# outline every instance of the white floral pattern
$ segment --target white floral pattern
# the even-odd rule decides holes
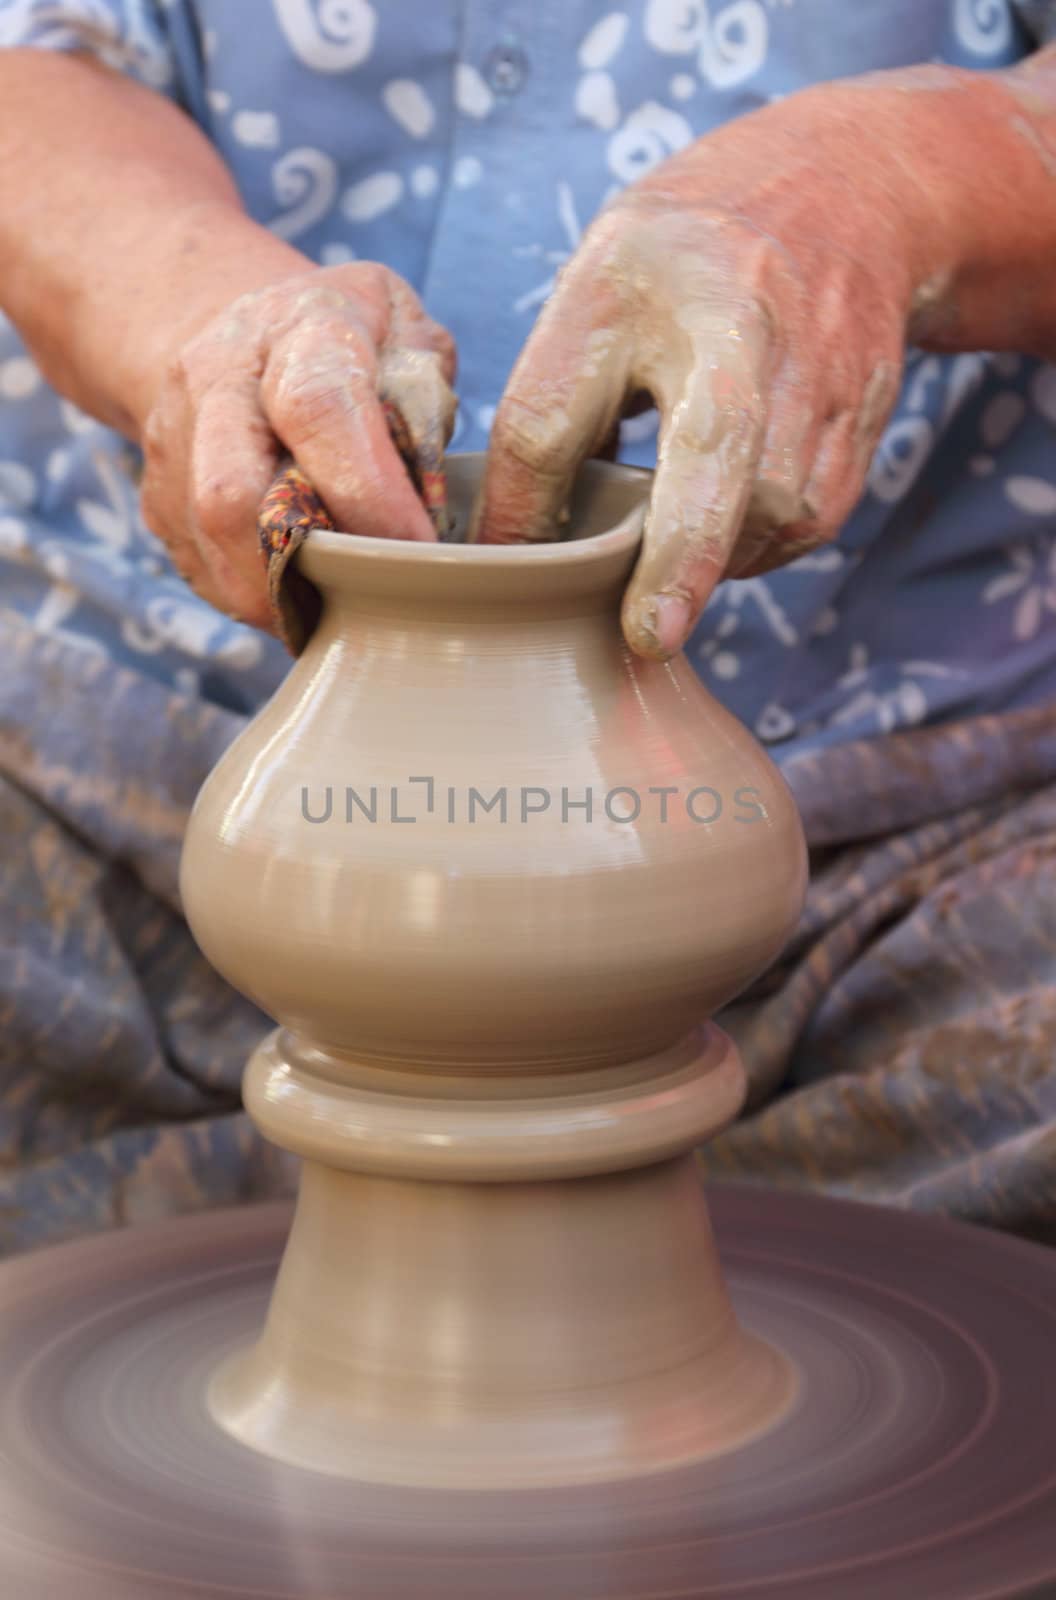
[[[338,185],[338,169],[332,158],[323,151],[307,147],[300,147],[288,151],[275,165],[272,172],[272,185],[276,199],[287,209],[269,222],[270,229],[284,239],[296,239],[328,215],[333,205]]]
[[[982,591],[983,604],[992,605],[1011,599],[1015,601],[1011,615],[1011,632],[1016,640],[1025,642],[1034,639],[1043,624],[1045,613],[1056,614],[1056,535],[1049,534],[1028,542],[1015,542],[1008,550],[1009,571],[991,580]]]
[[[966,49],[979,56],[990,57],[999,54],[1009,46],[1012,32],[1012,18],[1008,7],[999,0],[955,0],[953,22],[956,36]]]
[[[276,14],[286,38],[297,57],[307,66],[320,73],[344,73],[360,66],[369,57],[375,38],[378,17],[373,7],[365,0],[274,0]]]
[[[611,173],[622,183],[631,183],[643,177],[668,156],[686,147],[693,140],[693,130],[683,115],[654,101],[647,101],[628,114],[622,127],[613,134],[608,144],[608,162]]]
[[[887,669],[888,687],[881,686],[870,667],[868,649],[864,644],[852,646],[849,665],[838,681],[838,687],[849,696],[828,718],[830,727],[856,723],[865,718],[874,722],[880,732],[890,732],[924,722],[928,712],[927,679],[948,679],[956,675],[958,669],[945,664],[925,660],[900,662]]]
[[[574,195],[571,185],[565,181],[559,181],[556,186],[556,210],[565,241],[564,248],[545,250],[540,244],[523,247],[515,253],[542,260],[553,269],[543,281],[526,290],[513,303],[514,312],[523,313],[543,303],[553,291],[559,269],[571,256],[580,242],[582,230],[577,213]]]
[[[761,68],[766,58],[769,35],[767,12],[761,0],[736,0],[712,10],[705,0],[648,0],[645,17],[646,40],[657,50],[672,55],[696,55],[699,70],[715,89],[728,89],[748,79]]]

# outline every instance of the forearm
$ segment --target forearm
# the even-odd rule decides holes
[[[1009,349],[1049,357],[1056,355],[1056,45],[1009,70],[984,74],[929,67],[867,79],[859,90],[851,82],[841,92],[865,121],[871,84],[898,76],[885,111],[891,126],[881,145],[905,177],[905,203],[911,221],[914,291],[908,327],[909,338],[922,347],[939,351]],[[908,138],[898,130],[899,98]]]
[[[170,355],[208,319],[239,294],[305,271],[307,259],[246,216],[229,173],[199,129],[167,100],[94,63],[33,50],[0,50],[0,102],[4,107],[0,155],[0,305],[20,330],[51,384],[86,410],[137,439]]]

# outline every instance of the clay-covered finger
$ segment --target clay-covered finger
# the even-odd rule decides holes
[[[411,286],[394,274],[390,274],[388,287],[391,314],[388,334],[384,342],[383,351],[385,355],[403,350],[430,351],[437,357],[439,370],[448,388],[454,385],[457,368],[457,350],[454,339],[448,330],[428,316]]]
[[[642,554],[624,600],[622,625],[629,644],[640,655],[666,660],[681,647],[727,564],[742,527],[765,437],[765,388],[769,350],[766,331],[761,327],[736,328],[728,318],[716,317],[714,329],[696,340],[689,372],[674,394],[659,394],[662,420],[658,461]]]
[[[541,542],[558,537],[578,467],[602,445],[618,419],[632,354],[625,331],[618,331],[619,309],[611,290],[603,290],[582,273],[569,276],[546,306],[513,371],[493,424],[480,502],[475,512],[471,537],[487,543]]]
[[[768,537],[748,544],[743,533],[729,565],[730,576],[747,577],[762,575],[836,539],[861,496],[869,463],[898,393],[901,369],[896,361],[880,361],[866,379],[855,384],[830,403],[829,414],[819,421],[811,440],[811,458],[799,495],[788,498],[780,524],[772,527]],[[768,428],[766,455],[771,453],[773,425]],[[745,527],[753,520],[750,506]],[[752,502],[759,493],[758,479]]]
[[[434,529],[390,437],[378,392],[379,364],[377,351],[367,334],[352,321],[337,317],[323,322],[307,321],[294,328],[271,349],[261,382],[262,405],[272,428],[319,492],[338,528],[349,533],[427,541],[435,540]]]
[[[860,498],[875,439],[864,439],[859,413],[847,410],[841,413],[826,424],[822,431],[817,452],[803,495],[808,512],[803,521],[787,530],[786,539],[797,547],[793,553],[798,554],[835,539]]]
[[[202,398],[195,421],[190,467],[190,523],[203,564],[210,573],[213,588],[225,596],[225,609],[262,628],[270,622],[266,583],[256,532],[257,507],[274,475],[280,454],[276,439],[259,404],[255,381],[248,377],[230,387],[213,389]]]
[[[819,402],[807,377],[792,358],[783,362],[768,392],[765,436],[740,530],[728,558],[724,577],[748,576],[762,559],[776,565],[795,556],[793,530],[815,511],[806,490],[825,425],[824,408],[830,401]]]
[[[426,468],[438,469],[453,430],[457,402],[446,375],[448,362],[443,353],[437,350],[403,346],[386,350],[380,359],[378,382],[379,395],[393,404],[403,418],[415,456]]]

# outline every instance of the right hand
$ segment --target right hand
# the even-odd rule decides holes
[[[143,518],[168,547],[177,570],[196,591],[219,609],[260,628],[271,626],[265,574],[256,532],[257,508],[285,454],[293,455],[323,499],[336,526],[349,533],[430,541],[436,534],[389,436],[380,401],[389,400],[402,414],[415,449],[438,461],[453,425],[455,349],[450,335],[427,316],[413,290],[397,275],[376,263],[356,262],[329,268],[313,268],[241,296],[203,326],[171,358],[142,431],[145,462],[141,489]]]

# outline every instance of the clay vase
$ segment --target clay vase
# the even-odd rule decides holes
[[[650,664],[631,655],[620,634],[619,600],[636,558],[649,475],[593,463],[581,473],[567,541],[542,547],[438,546],[313,532],[298,560],[323,597],[322,621],[281,688],[211,773],[193,811],[182,861],[182,898],[197,942],[217,969],[280,1024],[247,1065],[244,1103],[263,1134],[303,1158],[300,1199],[266,1323],[255,1345],[221,1364],[209,1392],[215,1420],[253,1448],[304,1466],[380,1482],[492,1486],[580,1482],[676,1466],[737,1444],[772,1423],[789,1404],[796,1383],[783,1358],[738,1325],[722,1282],[692,1149],[737,1114],[744,1073],[732,1043],[706,1019],[778,954],[802,906],[806,861],[799,820],[781,775],[743,728],[709,696],[685,659]],[[449,484],[457,522],[465,527],[482,462],[454,457]]]

